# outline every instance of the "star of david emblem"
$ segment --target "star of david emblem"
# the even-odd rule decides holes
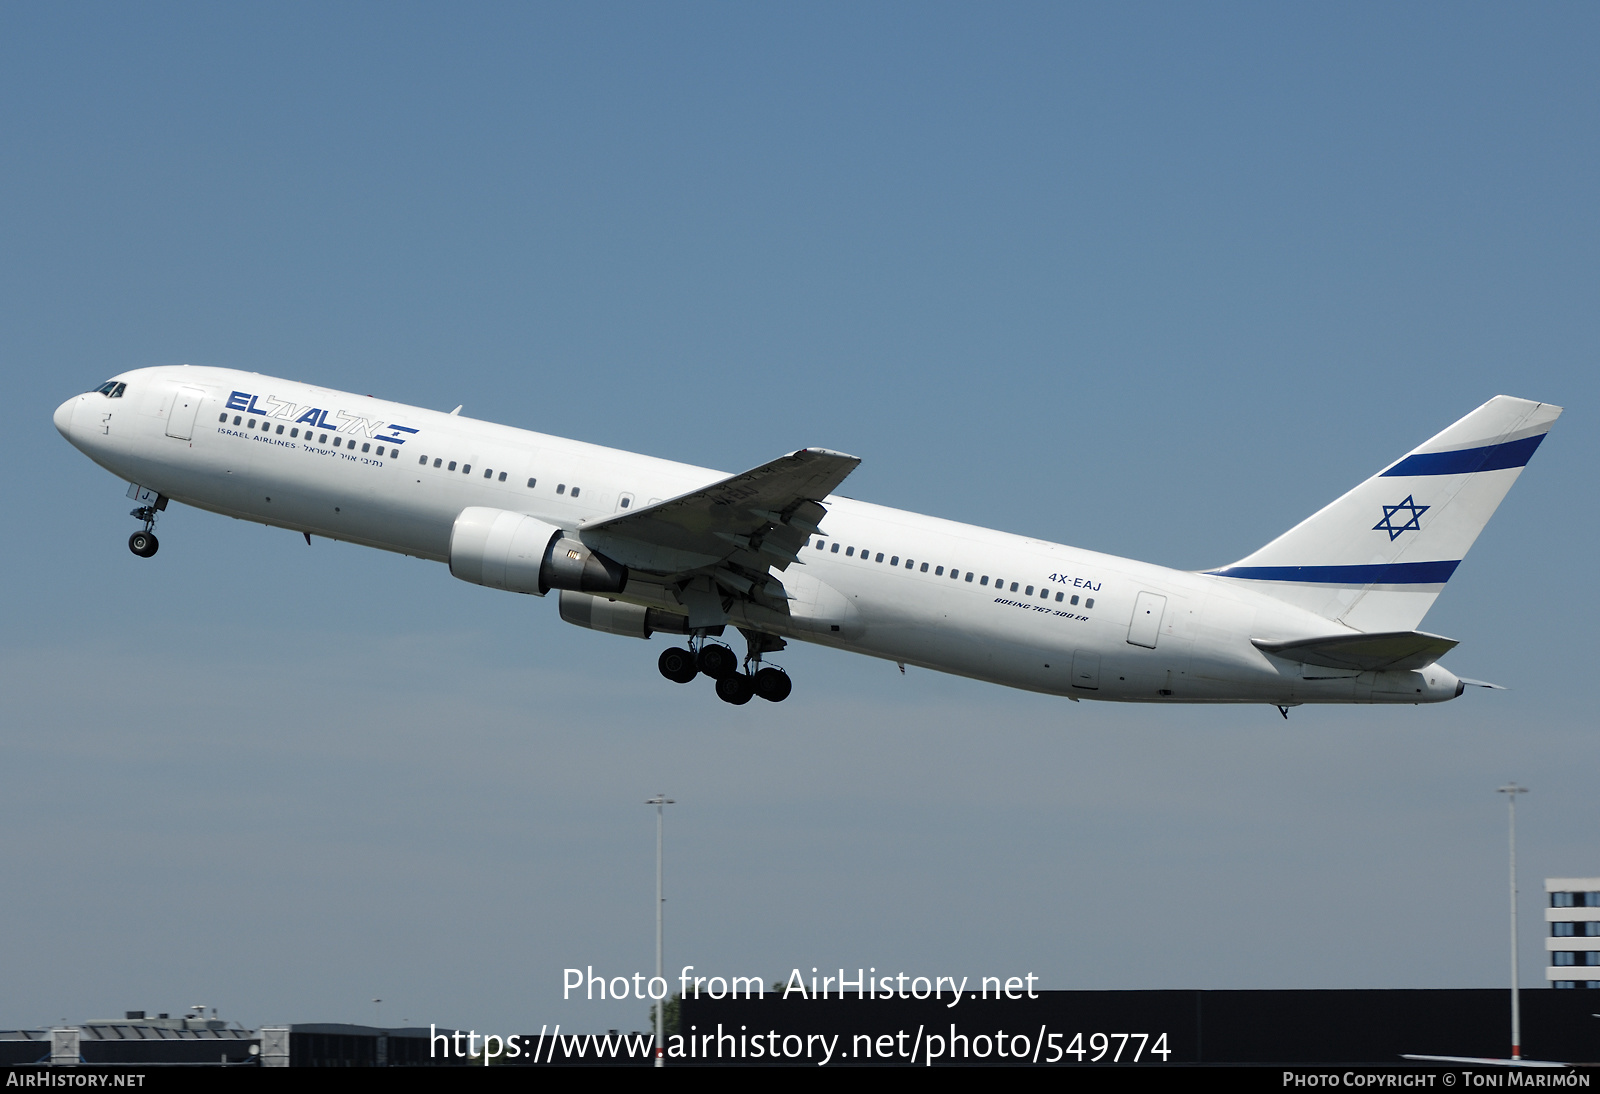
[[[1399,537],[1404,531],[1413,530],[1420,531],[1419,517],[1432,506],[1414,504],[1413,496],[1408,495],[1402,502],[1396,505],[1383,505],[1384,517],[1373,529],[1388,532],[1391,542]],[[1395,524],[1396,515],[1403,512],[1408,513],[1408,518],[1401,524]]]

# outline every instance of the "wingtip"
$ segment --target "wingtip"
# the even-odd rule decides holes
[[[860,458],[846,453],[819,447],[810,447],[796,451],[793,456],[817,455],[853,461],[857,463],[861,462]]]

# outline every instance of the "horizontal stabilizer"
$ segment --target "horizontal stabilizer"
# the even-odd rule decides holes
[[[1383,633],[1355,633],[1291,641],[1251,640],[1257,648],[1282,658],[1319,666],[1366,671],[1419,669],[1433,663],[1458,644],[1456,640],[1417,631]]]
[[[1470,678],[1458,678],[1463,685],[1488,689],[1493,690],[1509,690],[1507,687],[1489,682]]]

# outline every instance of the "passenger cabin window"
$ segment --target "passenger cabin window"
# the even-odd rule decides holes
[[[579,496],[580,492],[580,488],[575,486],[571,490],[571,496],[575,498]]]
[[[855,548],[853,546],[846,548],[845,552],[848,557],[853,556],[855,552]]]
[[[1016,592],[1018,589],[1018,582],[1011,582],[1009,588],[1011,592]],[[1031,592],[1031,586],[1029,591]]]
[[[507,473],[502,471],[498,476],[498,482],[505,482],[507,479]]]
[[[457,461],[449,461],[447,466],[447,470],[453,472],[457,469]]]
[[[1078,595],[1073,595],[1070,599],[1070,604],[1075,606],[1079,604],[1079,599],[1080,599]]]
[[[937,566],[934,571],[936,576],[942,576],[944,573],[944,566]]]
[[[558,484],[555,492],[559,495],[564,495],[566,488],[565,484]]]
[[[875,562],[880,563],[884,562],[884,555],[881,551],[875,555]]]
[[[464,464],[462,468],[462,474],[470,474],[471,468],[471,464]]]
[[[290,438],[298,438],[298,428],[291,428],[290,433]]]
[[[366,443],[363,443],[362,448],[362,452],[365,453],[369,451],[370,445]]]
[[[239,426],[241,423],[241,416],[234,416],[232,424],[235,426]]]
[[[929,564],[925,562],[921,564],[919,572],[926,573],[929,569]]]
[[[837,553],[840,551],[841,545],[836,542],[831,545],[831,553]]]
[[[826,541],[820,538],[816,542],[816,549],[820,550],[824,550],[826,545]]]
[[[890,560],[890,565],[896,567],[899,565],[899,556],[893,556]]]
[[[987,586],[989,583],[989,575],[983,575],[980,581],[980,585]]]
[[[974,578],[974,572],[968,571],[965,576],[964,580],[968,583],[972,582]]]
[[[1089,609],[1093,608],[1095,604],[1094,598],[1088,598],[1085,602],[1085,607]]]
[[[228,417],[229,416],[225,413],[218,418],[220,423],[226,424]]]
[[[534,489],[536,486],[537,478],[529,478],[527,481],[527,489]]]
[[[622,509],[627,509],[630,507],[632,499],[630,495],[623,495],[619,500],[619,507]]]

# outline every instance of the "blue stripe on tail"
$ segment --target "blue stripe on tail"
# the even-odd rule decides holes
[[[1546,435],[1540,434],[1507,443],[1447,452],[1413,454],[1405,458],[1393,467],[1382,473],[1381,477],[1453,475],[1524,467]]]

